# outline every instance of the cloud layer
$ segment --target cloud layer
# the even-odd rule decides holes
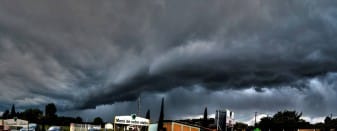
[[[299,88],[294,88],[290,86],[286,86],[277,88],[264,88],[258,91],[253,88],[249,88],[240,90],[226,89],[214,91],[209,90],[200,86],[195,86],[187,88],[179,87],[164,93],[155,94],[153,93],[143,93],[141,97],[141,114],[143,117],[148,109],[151,111],[151,117],[152,121],[157,121],[159,117],[161,98],[165,97],[165,113],[166,119],[178,119],[201,118],[203,115],[204,108],[207,107],[210,117],[214,117],[215,111],[221,109],[229,109],[235,112],[236,121],[245,122],[251,125],[254,120],[254,113],[258,111],[258,115],[262,117],[267,115],[272,116],[278,111],[289,110],[295,110],[303,113],[303,119],[313,123],[320,122],[331,113],[335,113],[337,107],[335,103],[337,98],[337,88],[336,84],[337,77],[337,73],[330,74],[323,77],[308,79],[305,89]],[[115,115],[128,115],[137,112],[137,104],[135,100],[130,102],[118,102],[112,105],[107,105],[99,106],[94,109],[79,110],[63,113],[66,115],[85,116],[84,119],[91,120],[98,116],[102,117],[107,121],[112,121]]]
[[[331,73],[337,72],[337,41],[336,37],[337,33],[337,2],[330,0],[320,2],[304,0],[299,1],[253,0],[249,1],[223,0],[206,1],[202,0],[189,0],[185,1],[175,0],[166,1],[160,0],[130,1],[126,0],[108,1],[87,1],[78,2],[74,1],[36,1],[32,2],[18,1],[6,1],[0,3],[0,102],[7,107],[13,102],[22,107],[37,106],[54,101],[62,110],[95,108],[97,106],[135,100],[141,93],[166,93],[178,88],[192,89],[199,86],[210,92],[215,92],[226,90],[232,93],[253,89],[261,92],[265,90],[270,91],[270,96],[277,96],[278,91],[289,91],[292,98],[298,95],[305,98],[298,99],[304,107],[312,107],[324,111],[330,111],[330,104],[336,102],[332,98],[328,100],[321,98],[323,90],[335,90],[335,83],[321,85],[312,79],[329,80]],[[276,108],[297,107],[297,103],[289,103],[284,97],[268,98],[262,94],[251,96],[253,100],[270,99],[278,104],[272,107],[264,107],[268,102],[263,100],[262,105],[252,105],[244,99],[239,105],[226,105],[238,109],[255,107],[272,109]],[[192,102],[197,107],[200,103],[191,96],[187,96],[183,101],[174,104],[177,106]],[[174,99],[180,92],[176,92],[168,99]],[[221,94],[228,99],[236,98],[229,95]],[[315,105],[317,101],[322,101],[321,105]],[[244,97],[250,97],[248,92]],[[219,98],[218,103],[224,102]],[[316,112],[307,111],[312,114]]]

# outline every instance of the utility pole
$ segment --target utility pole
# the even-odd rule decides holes
[[[138,107],[137,112],[137,116],[138,116],[142,115],[140,113],[141,99],[141,96],[139,96],[138,101]]]
[[[217,125],[216,123],[217,127],[217,131],[219,131],[219,113],[220,112],[216,111],[216,119]]]
[[[255,112],[255,122],[254,126],[256,127],[256,122],[257,112]]]

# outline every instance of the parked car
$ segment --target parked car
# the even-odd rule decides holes
[[[20,131],[36,131],[37,129],[37,124],[35,123],[30,123],[28,126],[28,128],[26,127],[20,129]]]
[[[48,131],[62,131],[60,126],[52,126],[48,128]]]

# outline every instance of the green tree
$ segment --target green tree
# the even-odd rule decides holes
[[[299,122],[300,118],[302,115],[302,113],[299,113],[295,111],[290,111],[286,110],[286,111],[276,113],[273,117],[274,120],[283,121]]]
[[[2,115],[3,120],[4,119],[8,119],[10,117],[10,113],[9,110],[5,110],[5,111]]]
[[[54,103],[50,103],[46,105],[45,108],[45,120],[46,124],[51,124],[57,120],[57,114],[56,116],[57,109]]]
[[[102,118],[98,117],[96,117],[95,119],[94,117],[93,124],[102,125],[103,125],[104,122],[103,122]]]
[[[331,122],[331,118],[330,117],[326,117],[324,121],[325,124],[327,124]]]
[[[300,118],[302,115],[302,113],[299,113],[295,111],[287,111],[287,110],[285,111],[276,113],[273,117],[273,120],[277,127],[282,128],[284,128],[286,130],[296,130],[294,129],[298,128],[298,126],[300,122]]]
[[[158,122],[158,126],[157,130],[160,131],[164,131],[163,125],[164,117],[164,98],[162,98],[161,105],[160,115],[159,118]]]
[[[328,130],[332,128],[334,127],[332,126],[336,123],[333,123],[333,119],[332,121],[331,117],[326,117],[324,121],[325,128]]]
[[[299,128],[312,128],[312,125],[308,122],[307,122],[300,118],[302,115],[302,113],[299,113],[295,111],[290,111],[284,110],[286,111],[281,111],[276,113],[273,117],[265,117],[261,119],[257,126],[261,129],[264,130],[280,131],[284,130],[289,131],[294,131],[298,129]]]
[[[83,122],[82,118],[78,116],[78,117],[75,118],[75,122],[78,123],[82,123]]]
[[[35,123],[39,123],[41,120],[43,116],[43,112],[41,110],[37,109],[26,109],[25,111],[21,113],[22,118],[29,121],[30,122]]]
[[[236,122],[234,126],[234,128],[236,131],[240,131],[247,130],[248,126],[248,125],[243,123],[237,122]]]
[[[269,131],[274,125],[274,124],[271,117],[265,117],[261,118],[261,119],[257,126],[261,129],[264,130]]]
[[[57,109],[54,103],[50,103],[46,105],[45,110],[45,116],[48,117],[56,116]]]

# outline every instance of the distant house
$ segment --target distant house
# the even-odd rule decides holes
[[[25,120],[19,119],[7,119],[3,120],[0,120],[0,130],[6,130],[4,131],[11,130],[17,130],[23,128],[28,128],[29,122]]]
[[[163,126],[165,129],[166,127],[166,131],[200,131],[200,127],[195,126],[191,125],[189,125],[173,121],[164,121]]]

